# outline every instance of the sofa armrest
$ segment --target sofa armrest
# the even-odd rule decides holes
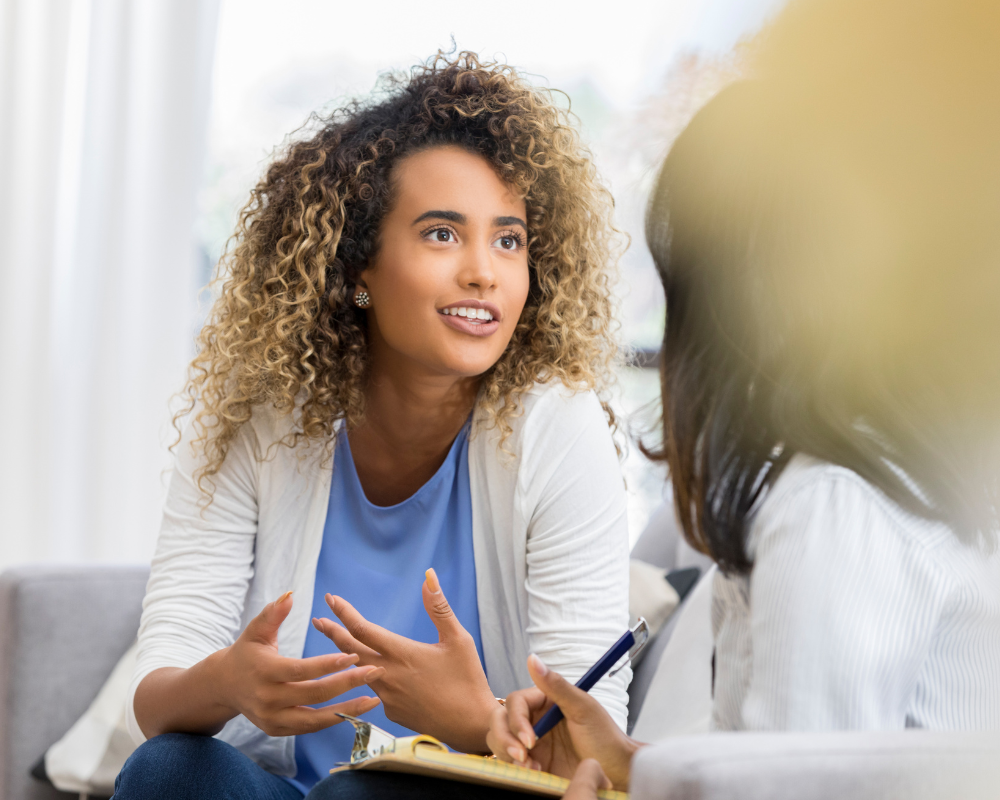
[[[0,800],[46,800],[68,796],[28,776],[32,765],[58,740],[87,709],[119,659],[135,639],[149,571],[148,567],[100,566],[73,567],[35,566],[15,568],[0,575]]]
[[[719,733],[670,739],[642,749],[633,761],[631,789],[632,800],[808,800],[884,800],[889,797],[910,800],[996,800],[1000,783],[1000,734],[944,733],[912,730],[896,732],[776,733]]]

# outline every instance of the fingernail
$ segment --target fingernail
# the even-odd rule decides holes
[[[289,590],[279,598],[275,601],[275,605],[279,605],[285,601],[289,597],[293,594],[293,590]]]
[[[549,671],[548,668],[537,655],[533,653],[529,655],[529,660],[533,660],[535,668],[539,675],[543,676],[547,675]]]
[[[507,747],[507,752],[515,762],[521,763],[526,759],[526,754],[521,751],[521,749],[514,746]]]
[[[519,740],[524,744],[525,748],[530,750],[533,745],[530,735],[524,731],[520,731],[518,735]]]
[[[432,593],[441,593],[440,585],[435,571],[432,567],[426,570],[425,575],[428,587]]]
[[[385,668],[377,668],[372,670],[366,674],[364,679],[367,684],[382,677],[385,673]]]

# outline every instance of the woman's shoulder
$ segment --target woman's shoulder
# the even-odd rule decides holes
[[[246,433],[254,438],[263,452],[275,450],[277,445],[282,442],[290,443],[294,435],[302,431],[301,418],[302,414],[301,407],[297,405],[293,410],[278,409],[272,404],[262,403],[253,407],[250,418],[244,426]],[[308,453],[325,453],[328,443],[327,439],[315,439],[300,435],[294,442],[294,448],[282,447],[278,451],[287,451],[297,458]],[[334,425],[334,432],[338,431],[342,421],[337,421]]]
[[[235,470],[284,475],[294,473],[313,474],[316,467],[321,466],[328,452],[325,442],[294,435],[300,429],[297,412],[284,411],[267,404],[258,404],[252,408],[248,419],[239,426],[227,448],[223,471]],[[204,444],[200,430],[190,419],[185,425],[178,455],[185,466],[190,470],[200,468],[205,461]]]
[[[751,542],[756,543],[768,528],[790,525],[805,530],[831,529],[839,539],[867,539],[874,531],[887,532],[920,547],[934,549],[947,545],[957,538],[946,525],[913,514],[896,503],[879,488],[851,469],[798,453],[790,461],[763,500],[752,525]]]
[[[521,395],[518,401],[522,407],[509,420],[511,428],[511,443],[530,449],[535,444],[543,442],[560,450],[566,450],[582,436],[611,441],[611,433],[601,401],[593,390],[569,388],[557,380],[545,383],[537,383]]]
[[[524,417],[539,419],[543,418],[564,419],[571,423],[587,420],[596,417],[604,418],[603,408],[596,392],[591,389],[577,389],[569,388],[560,381],[553,380],[545,383],[536,383],[524,394]]]
[[[245,425],[248,433],[252,433],[261,443],[267,443],[279,440],[293,431],[296,423],[294,412],[280,410],[267,403],[262,403],[252,407],[250,418]]]
[[[519,397],[520,409],[508,419],[511,431],[503,442],[497,426],[492,425],[487,414],[481,414],[477,419],[477,424],[482,426],[470,442],[470,446],[478,448],[482,457],[492,461],[494,455],[508,453],[512,458],[500,458],[503,462],[517,461],[523,466],[540,460],[552,463],[557,462],[571,452],[585,451],[585,457],[603,460],[605,454],[617,461],[613,437],[601,401],[593,390],[569,388],[557,380],[545,383],[536,383]]]

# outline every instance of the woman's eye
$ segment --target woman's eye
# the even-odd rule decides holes
[[[452,232],[446,229],[439,229],[431,233],[435,241],[445,243],[453,241],[453,236]]]
[[[498,238],[497,242],[502,249],[509,250],[515,250],[519,245],[518,240],[510,236],[502,236]]]

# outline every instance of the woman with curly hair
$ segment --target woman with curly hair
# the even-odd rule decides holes
[[[441,55],[388,84],[383,95],[336,111],[271,164],[242,213],[220,295],[202,332],[186,393],[188,405],[140,627],[137,665],[127,706],[130,730],[141,745],[120,774],[115,797],[301,797],[350,752],[354,731],[337,714],[361,715],[396,734],[425,732],[464,752],[487,752],[486,735],[496,698],[530,684],[525,658],[534,651],[568,675],[581,675],[627,627],[628,548],[624,488],[612,434],[614,417],[598,396],[609,387],[617,351],[610,292],[619,239],[611,221],[612,203],[565,112],[508,68],[463,53],[451,60]],[[625,669],[593,692],[623,727],[629,672]]]

